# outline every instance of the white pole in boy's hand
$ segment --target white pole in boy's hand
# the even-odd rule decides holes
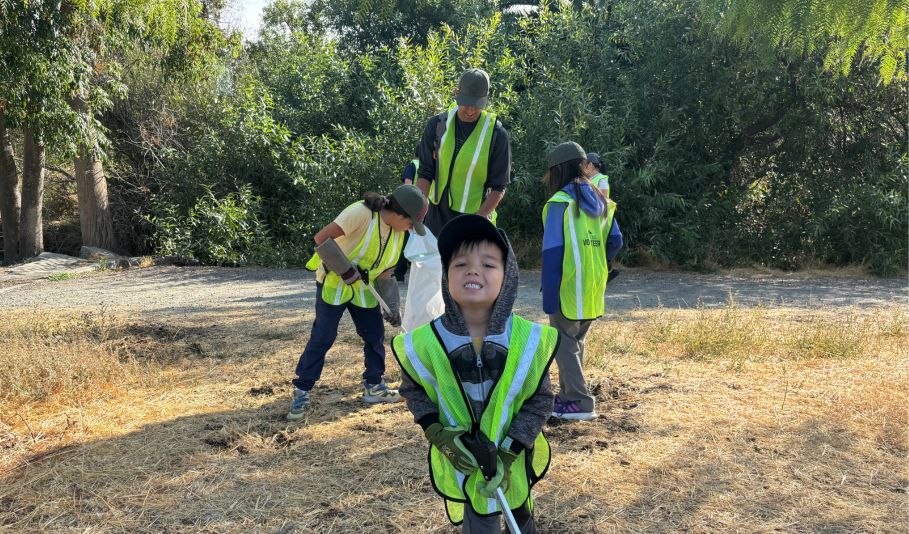
[[[512,513],[503,491],[501,487],[496,489],[496,497],[502,510],[506,524],[511,534],[520,534],[520,529]]]

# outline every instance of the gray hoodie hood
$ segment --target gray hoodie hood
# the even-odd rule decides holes
[[[494,303],[487,334],[488,336],[505,333],[507,322],[512,312],[518,289],[519,269],[510,241],[505,237],[508,248],[502,287],[498,297]],[[442,325],[453,334],[469,337],[469,333],[459,306],[452,298],[448,289],[447,269],[443,268],[442,279],[442,293],[445,306],[445,311],[441,318]]]

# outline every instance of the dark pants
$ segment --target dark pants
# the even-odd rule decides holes
[[[434,236],[438,237],[443,226],[452,219],[463,214],[452,210],[448,205],[447,195],[443,195],[442,199],[438,205],[430,203],[423,223],[433,232]]]
[[[465,505],[465,516],[462,525],[462,534],[500,534],[504,520],[503,515],[498,515],[487,517],[482,517],[475,514],[470,505]],[[517,510],[513,510],[513,514],[522,534],[535,534],[536,530],[533,516],[526,503]]]
[[[293,381],[294,386],[305,391],[311,390],[321,374],[325,361],[325,355],[332,346],[337,336],[338,325],[345,310],[349,312],[357,333],[364,340],[364,362],[365,370],[362,376],[367,383],[374,384],[380,383],[385,370],[384,325],[379,307],[361,308],[349,303],[337,306],[326,303],[322,298],[322,284],[317,283],[316,300],[316,316],[312,326],[310,337],[296,367],[297,378]]]

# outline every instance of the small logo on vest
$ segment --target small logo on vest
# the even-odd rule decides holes
[[[592,231],[588,229],[587,231],[588,237],[583,240],[583,245],[586,246],[601,247],[601,240],[590,237],[593,235]]]

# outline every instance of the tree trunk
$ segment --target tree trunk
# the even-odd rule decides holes
[[[43,224],[42,215],[44,183],[45,146],[39,130],[32,126],[24,127],[23,179],[21,193],[20,238],[20,253],[23,258],[34,257],[43,252]]]
[[[79,151],[74,159],[74,163],[81,233],[83,245],[101,248],[114,251],[116,247],[108,198],[107,185],[102,162],[91,146],[81,143],[79,147]],[[83,115],[91,113],[86,100],[83,96],[78,95],[69,100],[71,108],[76,112]]]
[[[92,154],[88,147],[82,145],[74,161],[82,241],[83,245],[112,250],[116,248],[108,199],[108,194],[106,181],[101,160]]]
[[[16,167],[12,142],[6,127],[5,113],[0,108],[0,221],[2,221],[3,245],[3,265],[9,265],[20,261],[19,236],[19,229],[21,202],[20,185],[18,171]]]

